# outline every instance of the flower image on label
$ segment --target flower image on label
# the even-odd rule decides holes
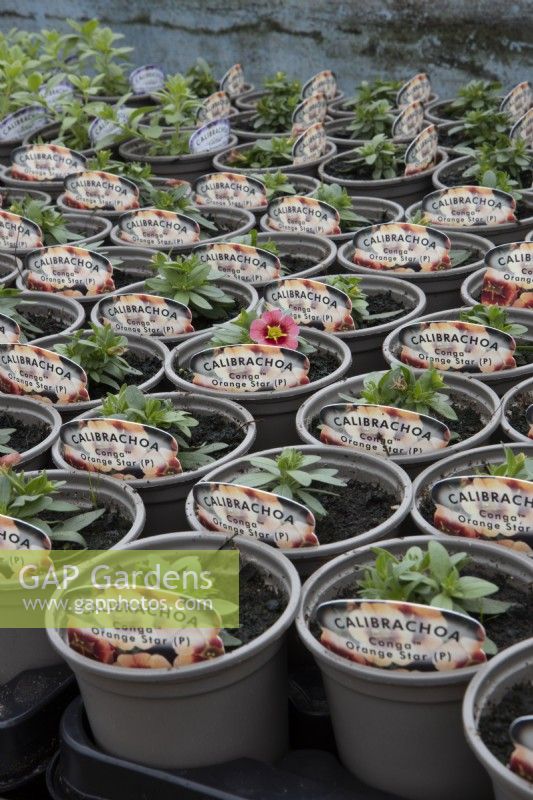
[[[234,97],[242,93],[245,88],[245,82],[243,70],[240,64],[235,64],[226,72],[220,81],[220,90],[226,92],[230,97]]]
[[[231,112],[231,103],[228,94],[224,91],[218,91],[203,100],[202,104],[198,110],[196,118],[197,125],[202,125],[213,120],[225,118],[229,116]]]
[[[230,135],[230,122],[228,118],[212,120],[196,130],[191,135],[189,141],[189,149],[191,154],[209,152],[228,146]]]
[[[225,172],[218,172],[201,176],[196,181],[194,189],[194,202],[198,205],[210,204],[225,207],[254,208],[267,207],[268,203],[265,186],[261,181],[237,173]]]
[[[18,215],[0,209],[0,249],[13,250],[26,250],[38,247],[42,247],[43,234],[39,226],[32,221]]]
[[[353,240],[355,249],[352,259],[355,264],[376,270],[388,270],[398,272],[430,272],[443,270],[451,268],[450,250],[451,246],[450,238],[441,232],[425,226],[408,223],[385,223],[364,228],[355,233]]]
[[[418,100],[410,103],[402,108],[399,113],[395,118],[392,125],[392,139],[409,140],[421,130],[424,120],[424,108],[422,103]]]
[[[307,98],[318,93],[324,93],[327,99],[332,101],[335,97],[337,92],[337,83],[335,73],[330,70],[325,70],[316,74],[305,83],[302,89],[302,97]]]
[[[62,181],[67,175],[83,171],[85,166],[86,160],[85,156],[61,145],[49,144],[34,144],[30,145],[23,145],[13,150],[11,155],[12,161],[11,176],[16,179],[32,181]]]
[[[449,428],[441,422],[429,416],[406,410],[384,405],[339,403],[323,407],[320,412],[321,431],[320,440],[327,444],[350,447],[386,457],[395,456],[414,456],[443,449],[448,445],[451,435]]]
[[[0,550],[50,550],[52,546],[49,536],[35,526],[19,519],[0,514]]]
[[[324,92],[317,92],[304,99],[295,109],[292,115],[292,125],[291,136],[297,136],[313,124],[323,122],[327,113],[327,98]]]
[[[0,344],[0,393],[12,395],[25,395],[37,400],[59,405],[64,405],[89,400],[87,388],[87,377],[83,369],[73,361],[52,351],[32,345],[14,344]]]
[[[27,106],[7,115],[0,120],[0,141],[15,141],[20,140],[33,133],[51,121],[42,106]]]
[[[526,421],[528,422],[529,426],[528,434],[528,438],[533,439],[533,405],[530,405],[526,410]]]
[[[299,324],[330,332],[349,330],[354,329],[354,321],[351,315],[352,304],[348,295],[336,288],[320,281],[308,279],[287,278],[268,285],[264,290],[264,299],[268,307],[281,309],[288,314]]]
[[[506,113],[512,123],[516,123],[533,105],[533,91],[530,83],[526,81],[518,84],[503,98],[500,108],[502,112]]]
[[[121,294],[107,297],[99,302],[97,308],[100,322],[109,322],[115,331],[125,334],[134,334],[158,337],[172,337],[187,333],[192,333],[194,329],[191,323],[192,315],[188,307],[176,301],[153,295],[145,294]]]
[[[531,108],[514,124],[510,132],[510,139],[521,139],[525,141],[529,147],[533,146],[533,108]]]
[[[93,147],[100,146],[104,140],[111,140],[120,134],[121,130],[120,126],[109,120],[103,119],[96,117],[90,125],[88,131],[90,140]],[[124,124],[133,112],[134,108],[126,106],[119,106],[116,111],[118,121]]]
[[[278,278],[281,274],[281,266],[279,258],[271,252],[249,245],[237,243],[214,242],[200,245],[194,248],[194,254],[198,256],[201,262],[210,264],[214,268],[229,276],[247,283],[253,283],[266,281]]]
[[[94,419],[73,420],[62,425],[60,432],[60,453],[64,460],[75,469],[106,474],[122,479],[132,479],[155,478],[182,473],[182,469],[177,456],[178,446],[174,437],[167,432],[148,425],[111,418],[97,418]]]
[[[396,103],[399,107],[410,104],[415,101],[419,101],[424,104],[428,101],[431,95],[431,84],[427,73],[419,73],[413,77],[402,86],[398,92],[396,98]]]
[[[165,76],[162,69],[154,65],[144,65],[133,70],[129,76],[129,82],[134,94],[138,95],[145,94],[150,94],[158,91],[163,88],[165,81]]]
[[[100,253],[69,245],[56,245],[35,250],[26,255],[25,264],[26,269],[25,282],[27,288],[35,291],[60,293],[69,297],[97,296],[114,290],[113,269],[110,260]]]
[[[319,158],[324,154],[327,144],[327,138],[325,129],[322,123],[315,123],[308,128],[297,138],[292,147],[292,154],[294,165],[299,165],[313,161]]]
[[[494,225],[513,223],[517,221],[515,216],[516,202],[510,194],[499,190],[476,186],[461,186],[435,191],[425,196],[422,202],[421,211],[424,216],[429,219],[430,223],[449,226],[468,227]]]
[[[320,543],[315,532],[315,519],[313,514],[303,505],[295,501],[267,491],[231,483],[199,482],[193,488],[196,515],[205,529],[222,532],[230,536],[243,535],[274,544],[281,549],[289,549],[316,546]]]
[[[436,126],[432,124],[420,132],[407,148],[405,155],[405,168],[404,172],[405,176],[413,175],[426,170],[435,165],[438,153],[438,132]]]
[[[64,181],[65,191],[63,199],[65,204],[73,208],[119,211],[125,211],[139,207],[139,189],[133,182],[125,178],[103,171],[84,171],[77,174],[67,176]]]
[[[454,320],[444,320],[431,322],[409,323],[399,330],[399,343],[401,347],[399,357],[402,362],[421,369],[431,367],[446,371],[450,370],[471,373],[491,373],[516,367],[514,355],[516,345],[512,336],[497,329],[482,325]]]
[[[207,349],[192,356],[188,367],[193,373],[192,383],[206,388],[229,392],[244,392],[281,391],[310,383],[308,376],[310,364],[306,356],[295,350],[271,345],[249,344],[241,344]]]
[[[510,727],[509,732],[510,738],[515,746],[509,761],[509,768],[521,777],[533,784],[533,716],[523,716],[514,720]]]
[[[121,239],[127,242],[157,249],[171,249],[176,246],[193,244],[200,240],[200,227],[193,219],[179,213],[151,208],[127,212],[119,218],[119,235]]]
[[[486,662],[486,656],[482,649],[485,639],[485,630],[479,622],[471,617],[461,613],[403,601],[363,600],[335,600],[321,604],[316,611],[317,620],[322,630],[320,641],[329,650],[339,656],[359,664],[390,670],[450,671]]]
[[[313,198],[302,196],[290,195],[275,199],[270,203],[266,220],[269,228],[276,231],[317,234],[329,236],[341,233],[339,212],[333,206]]]
[[[435,527],[449,535],[487,539],[524,552],[533,552],[533,482],[514,478],[495,476],[468,475],[446,478],[435,483],[431,490],[431,496],[435,505],[434,522]]]
[[[485,254],[485,262],[487,269],[484,275],[481,296],[481,302],[486,304],[524,308],[533,308],[533,242],[516,242],[497,246]]]
[[[20,336],[20,327],[17,322],[5,315],[0,313],[0,343],[18,343]],[[1,463],[1,456],[0,461]]]

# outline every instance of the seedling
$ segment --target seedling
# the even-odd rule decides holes
[[[228,156],[228,164],[231,166],[254,169],[260,169],[274,167],[283,167],[293,162],[292,150],[293,140],[289,138],[279,137],[270,139],[260,140],[244,150],[232,150]]]
[[[166,78],[163,88],[154,94],[161,107],[152,115],[152,120],[157,120],[167,126],[177,127],[185,125],[194,125],[197,113],[201,104],[191,87],[188,79],[179,73]]]
[[[278,71],[274,76],[264,81],[265,93],[258,99],[253,124],[254,129],[261,132],[282,133],[291,129],[292,113],[300,101],[301,85],[299,80],[289,80],[286,74]]]
[[[205,98],[214,93],[218,90],[218,82],[214,76],[212,69],[208,63],[202,58],[197,58],[195,63],[185,71],[185,76],[192,92],[197,98]]]
[[[486,465],[483,472],[491,476],[502,477],[515,478],[529,481],[533,481],[533,458],[529,458],[523,453],[516,453],[510,448],[504,448],[505,460],[499,463]]]
[[[256,179],[262,182],[265,187],[267,199],[269,202],[276,197],[281,196],[296,194],[296,188],[289,180],[287,176],[280,171],[270,173],[265,173],[253,175]]]
[[[354,109],[354,118],[348,122],[347,128],[353,139],[370,139],[379,134],[390,135],[394,118],[391,106],[387,100],[382,99],[366,103],[358,102]]]
[[[9,442],[12,434],[16,432],[16,429],[6,428],[0,428],[0,453],[5,454],[9,454],[17,452],[13,448],[9,446]]]
[[[502,307],[495,305],[487,305],[477,304],[472,308],[461,312],[460,319],[467,322],[491,327],[515,337],[525,334],[528,330],[527,326],[515,323],[509,321],[507,311]]]
[[[41,334],[42,330],[28,321],[26,317],[18,311],[18,307],[23,300],[31,303],[31,301],[26,301],[22,295],[22,291],[16,288],[9,288],[1,284],[0,287],[0,313],[10,318],[20,326],[21,330],[31,336],[33,334]]]
[[[356,213],[353,209],[353,200],[348,194],[346,189],[337,184],[327,184],[321,183],[311,196],[330,205],[338,211],[340,219],[340,225],[342,232],[348,232],[367,225],[371,225],[370,220]]]
[[[217,226],[210,220],[201,214],[198,208],[193,202],[190,196],[188,186],[184,185],[162,189],[153,187],[148,183],[142,192],[142,201],[144,205],[159,209],[182,213],[197,222],[202,230],[201,237],[205,238],[218,232]]]
[[[28,196],[20,200],[13,201],[8,210],[31,220],[39,226],[43,234],[43,238],[45,246],[74,242],[82,238],[82,235],[68,229],[67,224],[63,214],[50,207],[46,207],[46,201],[42,201],[34,199]]]
[[[389,179],[396,177],[403,172],[405,147],[398,145],[391,141],[383,134],[379,134],[355,150],[358,154],[357,158],[347,161],[350,166],[358,168],[362,175],[367,175],[373,180]]]
[[[453,117],[459,119],[465,117],[468,112],[475,111],[494,110],[499,104],[499,93],[501,90],[501,84],[493,81],[479,80],[472,80],[458,90],[457,97],[448,105],[447,110],[448,114]]]

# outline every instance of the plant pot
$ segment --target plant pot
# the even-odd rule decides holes
[[[0,191],[1,208],[5,210],[9,210],[9,206],[14,202],[23,200],[29,197],[44,203],[49,207],[52,203],[52,199],[50,195],[45,192],[34,189],[18,189],[2,188]]]
[[[39,402],[22,397],[12,397],[0,394],[0,413],[10,415],[17,421],[18,425],[30,428],[34,426],[44,425],[48,429],[41,441],[20,452],[20,459],[16,465],[16,469],[35,470],[44,468],[49,462],[49,452],[54,442],[58,437],[61,424],[61,417],[53,407]]]
[[[333,156],[336,152],[336,147],[332,142],[328,141],[325,153],[318,158],[303,164],[296,164],[292,163],[281,166],[267,167],[259,169],[253,168],[241,168],[229,163],[228,158],[233,151],[245,151],[251,147],[253,143],[248,143],[236,146],[230,146],[219,153],[213,158],[213,165],[216,170],[225,172],[229,171],[247,175],[259,175],[263,173],[269,173],[286,170],[292,174],[299,174],[312,177],[317,177],[319,166],[327,159]]]
[[[256,90],[250,90],[245,93],[243,93],[234,99],[235,106],[242,111],[249,111],[255,109],[258,99],[266,93],[264,89]],[[344,93],[337,89],[337,93],[333,101],[339,101],[344,98]]]
[[[401,466],[412,477],[417,475],[431,463],[445,459],[451,454],[467,450],[485,443],[498,428],[500,420],[500,402],[496,394],[487,386],[461,375],[444,374],[445,391],[453,391],[456,395],[474,401],[482,407],[485,413],[486,421],[481,431],[457,443],[449,445],[441,449],[416,455],[392,455],[388,457],[380,456]],[[298,410],[296,417],[297,430],[301,440],[307,444],[319,444],[319,433],[314,430],[315,422],[322,408],[327,405],[346,402],[340,395],[347,394],[357,396],[363,388],[365,375],[358,375],[321,390],[304,402]],[[347,447],[358,459],[361,450]]]
[[[347,98],[343,96],[343,97],[337,99],[328,104],[328,114],[335,119],[345,119],[354,117],[354,108],[357,101],[356,97]],[[429,99],[426,103],[423,103],[427,108],[430,103],[438,98],[438,94],[432,93]]]
[[[65,246],[72,245],[70,246],[89,247],[91,243],[105,241],[111,230],[111,222],[99,216],[91,215],[88,219],[76,214],[69,213],[62,216],[68,230],[81,236],[81,238],[74,241],[68,242]],[[35,249],[33,247],[25,250],[21,248],[17,249],[4,248],[2,252],[23,256]]]
[[[357,147],[365,145],[372,137],[362,138],[350,138],[350,132],[347,127],[350,122],[355,116],[351,114],[340,118],[335,118],[331,121],[325,123],[326,132],[329,140],[335,143],[339,154]],[[398,143],[404,142],[409,143],[413,137],[408,139],[395,137],[394,141]],[[389,129],[388,138],[393,138]]]
[[[11,177],[11,165],[6,166],[0,166],[0,183],[9,189],[17,189],[25,192],[36,189],[45,193],[55,200],[64,190],[63,180],[54,181],[24,180]]]
[[[105,665],[82,656],[68,646],[59,631],[51,628],[48,633],[53,646],[74,671],[79,684],[92,732],[99,747],[110,754],[155,768],[180,769],[203,766],[240,758],[254,758],[272,763],[284,754],[288,746],[285,647],[286,633],[294,618],[299,597],[300,583],[295,569],[279,552],[239,536],[235,542],[244,559],[257,565],[287,597],[287,604],[274,624],[251,642],[232,652],[203,662],[174,669],[132,669]],[[217,550],[224,544],[225,536],[184,532],[155,537],[127,546],[127,550]],[[230,718],[239,719],[239,725],[227,725]]]
[[[463,119],[462,117],[454,118],[446,115],[447,108],[454,98],[449,98],[444,100],[435,99],[426,106],[425,117],[428,121],[437,124],[453,122],[454,124],[458,124]],[[503,98],[503,97],[499,98],[500,102]]]
[[[345,767],[370,786],[410,800],[486,800],[491,796],[487,776],[470,753],[462,732],[461,705],[466,686],[479,669],[475,666],[440,672],[429,672],[380,669],[350,661],[326,649],[308,629],[320,603],[334,598],[341,587],[353,584],[355,571],[374,561],[372,546],[368,545],[331,561],[309,579],[304,588],[296,622],[298,634],[317,662],[324,680],[339,756]],[[524,559],[512,553],[495,554],[494,549],[480,542],[468,540],[446,540],[446,548],[451,552],[467,552],[477,563],[523,584],[525,589],[531,580],[533,567]],[[380,542],[380,546],[398,556],[412,546],[426,546],[432,537],[418,536]],[[354,719],[363,734],[354,736]]]
[[[501,397],[517,382],[533,374],[533,363],[509,369],[501,369],[500,371],[484,373],[480,372],[470,373],[473,378],[483,384],[489,386]],[[510,308],[507,310],[509,322],[526,325],[529,330],[519,338],[529,342],[533,342],[533,319],[530,311],[526,309],[517,309]],[[395,366],[402,364],[395,354],[399,345],[399,331],[395,330],[388,335],[383,343],[383,353],[388,365]],[[424,315],[416,321],[420,322],[446,320],[458,320],[461,312],[469,310],[470,306],[455,308]],[[414,367],[415,373],[420,374],[423,370]]]
[[[55,294],[24,290],[20,297],[20,301],[17,306],[17,311],[22,314],[27,313],[34,314],[42,318],[44,327],[41,328],[42,334],[26,332],[25,337],[30,344],[39,344],[42,339],[50,335],[50,330],[46,330],[46,322],[51,320],[62,328],[55,333],[69,334],[80,328],[85,320],[85,312],[82,306],[74,299]]]
[[[61,126],[62,125],[56,121],[45,126],[39,130],[25,137],[23,144],[48,143],[60,144],[69,147],[57,139]],[[85,156],[87,158],[95,157],[97,150],[94,148],[89,147],[84,149],[70,148]]]
[[[231,129],[233,134],[237,136],[239,144],[252,143],[262,139],[269,139],[278,136],[285,138],[291,138],[291,130],[278,132],[276,131],[260,132],[248,126],[249,122],[253,121],[256,116],[255,109],[250,109],[241,112],[231,118]]]
[[[212,464],[197,469],[185,471],[177,475],[160,477],[156,479],[132,479],[126,482],[138,492],[144,504],[146,512],[146,533],[151,536],[174,530],[176,526],[186,528],[187,524],[185,513],[185,500],[193,485],[216,465]],[[171,400],[176,408],[195,414],[217,416],[234,423],[243,429],[245,438],[229,452],[217,458],[216,466],[246,454],[252,448],[255,438],[256,425],[251,415],[241,406],[222,398],[201,398],[185,393],[150,393],[150,397]],[[60,454],[59,442],[56,442],[52,455],[55,465],[61,469],[73,469]],[[85,419],[99,417],[100,405],[81,415],[78,419]]]
[[[385,492],[396,498],[395,510],[382,522],[364,532],[342,540],[315,546],[285,549],[281,552],[297,569],[303,580],[328,561],[359,546],[375,542],[397,533],[402,521],[407,516],[411,503],[411,483],[404,471],[397,465],[363,453],[354,460],[353,454],[344,448],[329,448],[317,443],[298,447],[304,454],[321,456],[321,466],[336,468],[343,479],[354,479],[363,483],[376,484]],[[253,452],[249,455],[231,461],[208,472],[200,482],[226,482],[246,485],[242,473],[250,467],[249,459],[257,456],[272,457],[280,453],[282,447]],[[186,514],[190,526],[206,535],[205,530],[195,511],[195,502],[191,491],[186,502]]]
[[[434,272],[398,272],[391,270],[386,272],[392,276],[411,285],[415,285],[423,291],[427,299],[427,311],[431,313],[455,306],[460,300],[460,289],[465,276],[479,269],[483,264],[484,255],[493,247],[492,242],[479,236],[453,229],[446,232],[454,249],[471,249],[473,256],[473,262],[456,268]],[[354,264],[352,259],[355,247],[351,241],[338,248],[337,261],[345,271],[368,276],[377,274],[377,270]]]
[[[202,333],[179,345],[170,352],[166,362],[166,373],[168,378],[179,390],[212,397],[228,397],[244,406],[253,416],[257,424],[257,434],[256,447],[260,449],[269,446],[282,446],[297,442],[295,423],[295,411],[304,399],[323,387],[340,379],[346,374],[351,362],[350,350],[345,343],[339,339],[318,331],[308,330],[305,338],[323,352],[335,357],[338,363],[336,367],[329,375],[302,386],[282,390],[250,392],[233,392],[227,393],[198,386],[182,378],[179,374],[180,369],[188,367],[191,357],[209,347],[212,332]]]
[[[336,183],[345,187],[350,195],[356,196],[379,197],[395,201],[405,207],[421,198],[432,189],[432,175],[440,164],[447,161],[447,153],[440,148],[438,148],[438,164],[412,176],[401,176],[390,179],[370,180],[356,180],[338,177],[329,170],[335,160],[358,156],[355,149],[346,151],[338,155],[331,156],[320,164],[318,171],[320,179],[326,183]]]
[[[432,178],[433,186],[437,189],[442,189],[451,188],[455,186],[464,185],[477,185],[472,183],[471,180],[466,178],[462,180],[465,169],[474,163],[473,157],[469,156],[462,156],[451,160],[438,166],[434,173]],[[452,175],[460,172],[460,177],[459,182],[453,180]],[[530,187],[524,186],[524,191]],[[529,171],[533,172],[533,166]]]
[[[22,273],[22,260],[17,256],[4,252],[0,252],[0,282],[3,286],[8,287],[14,285],[16,278]]]
[[[501,426],[507,438],[511,441],[527,444],[533,444],[533,439],[529,438],[526,432],[529,426],[525,419],[525,415],[528,405],[533,404],[533,378],[527,378],[508,390],[501,401],[502,407]],[[517,427],[518,418],[523,418],[524,422],[524,428],[521,432]],[[517,403],[516,416],[515,415],[514,408]]]
[[[530,800],[532,792],[532,784],[514,773],[495,756],[483,741],[479,729],[479,723],[484,711],[493,704],[498,702],[513,686],[530,682],[533,676],[533,640],[530,639],[507,649],[493,659],[489,665],[477,674],[468,687],[463,702],[463,722],[466,739],[474,755],[489,775],[492,782],[495,800]]]
[[[214,154],[224,151],[224,147],[196,154],[153,156],[147,155],[147,146],[142,140],[134,139],[119,145],[120,156],[126,161],[137,161],[150,164],[154,175],[164,177],[180,178],[192,182],[202,175],[210,171]],[[230,147],[237,143],[237,137],[230,136],[229,145]]]
[[[190,253],[197,244],[204,244],[216,241],[226,240],[231,237],[239,237],[244,235],[255,226],[255,217],[251,212],[245,209],[206,205],[200,207],[201,212],[211,216],[222,225],[227,226],[230,230],[214,236],[208,234],[206,238],[196,242],[173,246],[170,251],[168,248],[156,248],[150,239],[146,240],[139,239],[139,247],[150,247],[174,254],[183,254]],[[133,242],[127,242],[122,236],[118,223],[111,229],[110,238],[113,244],[122,246],[126,243],[131,247],[138,246]]]

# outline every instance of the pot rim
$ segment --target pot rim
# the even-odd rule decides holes
[[[413,175],[406,176],[404,175],[393,178],[372,180],[367,179],[363,180],[343,178],[327,173],[327,166],[336,158],[345,158],[356,154],[356,148],[332,155],[321,163],[318,169],[320,179],[327,183],[337,183],[342,186],[356,188],[370,188],[375,187],[377,191],[389,187],[412,184],[416,181],[432,175],[441,166],[448,162],[448,154],[443,148],[439,147],[438,150],[439,160],[436,165],[432,166]]]
[[[247,142],[236,146],[226,147],[213,158],[213,166],[215,170],[224,172],[231,171],[246,175],[253,173],[259,174],[276,172],[283,169],[279,166],[259,168],[255,168],[245,167],[241,168],[225,163],[222,159],[233,150],[240,150],[253,147],[254,142]],[[326,152],[319,157],[303,164],[295,164],[292,162],[287,165],[287,171],[292,173],[292,170],[301,168],[310,169],[316,167],[326,160],[335,156],[336,152],[336,145],[328,139]],[[280,138],[275,136],[271,138]]]
[[[47,306],[51,299],[53,307],[58,300],[58,305],[71,312],[74,316],[73,320],[62,333],[72,333],[83,325],[85,318],[85,312],[81,304],[77,302],[76,298],[63,295],[59,293],[48,293],[30,290],[24,288],[19,296],[20,304],[27,302],[36,305]],[[38,336],[28,340],[27,344],[40,344],[41,339],[48,338],[45,336]]]
[[[24,464],[50,449],[59,436],[59,432],[62,422],[59,412],[50,404],[45,403],[23,396],[0,394],[0,411],[25,420],[25,414],[18,414],[26,411],[50,425],[50,431],[44,439],[21,453],[21,460],[13,466],[17,469],[24,469]]]
[[[506,414],[509,406],[520,392],[527,392],[530,388],[533,393],[533,375],[512,387],[507,391],[501,399],[501,426],[505,434],[515,443],[529,444],[533,444],[533,440],[520,432],[513,427]]]
[[[152,156],[145,154],[135,153],[131,154],[132,145],[139,142],[143,143],[143,139],[133,138],[119,144],[119,155],[127,160],[139,160],[146,163],[155,164],[174,164],[192,165],[210,158],[229,146],[216,148],[212,150],[196,153],[190,153],[179,155],[162,155]],[[237,137],[230,133],[230,148],[232,141],[237,144]],[[130,157],[135,154],[135,159]]]

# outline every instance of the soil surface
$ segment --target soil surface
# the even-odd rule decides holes
[[[335,177],[343,179],[363,181],[373,181],[373,165],[368,165],[362,162],[358,162],[357,164],[351,163],[357,156],[351,155],[346,157],[340,157],[328,163],[327,168],[327,173]],[[405,166],[401,161],[397,164],[395,177],[399,178],[403,177]]]
[[[271,580],[268,572],[251,562],[243,563],[241,559],[241,567],[239,577],[239,615],[240,627],[229,631],[231,635],[237,637],[242,643],[246,644],[256,638],[273,625],[280,616],[287,604],[288,598],[282,589]]]
[[[280,252],[279,256],[283,275],[288,274],[301,272],[310,268],[317,264],[317,260],[304,255],[296,255],[292,253],[286,253],[284,254]]]
[[[533,708],[533,683],[522,683],[514,686],[505,693],[499,702],[487,705],[482,712],[479,722],[479,732],[483,741],[497,759],[507,766],[514,747],[509,734],[509,727],[514,720],[521,716],[531,715]]]
[[[15,432],[10,437],[8,444],[12,449],[21,454],[27,451],[41,442],[49,435],[51,428],[47,423],[34,421],[30,424],[23,423],[20,418],[7,413],[0,413],[0,429],[9,428],[14,428]]]
[[[19,314],[23,317],[32,325],[38,328],[43,333],[24,332],[27,339],[43,336],[54,335],[62,332],[70,325],[73,320],[64,318],[56,309],[51,309],[47,311],[30,311],[23,309],[18,309]]]
[[[215,460],[233,450],[242,442],[246,435],[247,431],[247,427],[222,415],[217,415],[215,411],[208,414],[200,414],[195,411],[194,416],[200,424],[191,430],[191,437],[189,441],[189,447],[192,448],[198,447],[204,444],[209,444],[217,442],[222,442],[227,445],[226,449],[218,452],[213,455]],[[182,435],[179,429],[170,428],[168,432],[172,434]]]
[[[152,377],[161,368],[161,360],[157,357],[145,353],[139,354],[129,351],[123,356],[131,367],[140,371],[142,375],[129,375],[125,376],[124,380],[118,382],[138,385],[143,383]],[[88,387],[89,395],[91,400],[103,398],[110,392],[114,391],[108,384],[93,382],[89,376],[88,381]]]
[[[111,504],[106,506],[103,514],[80,532],[85,539],[90,550],[108,550],[126,535],[131,527],[132,520],[126,518],[119,508]],[[97,496],[95,502],[79,504],[79,512],[68,512],[65,518],[69,518],[83,512],[103,507]],[[53,542],[53,549],[62,550],[75,550],[82,549],[78,543],[60,542]],[[48,512],[41,515],[45,521],[56,520],[62,516],[56,512]],[[69,496],[64,498],[69,502],[76,503],[76,499],[71,497],[69,492]]]
[[[196,310],[192,308],[192,325],[196,331],[201,331],[234,319],[247,305],[245,301],[235,296],[233,305],[219,309],[220,315],[216,319],[206,317]]]
[[[327,491],[331,491],[336,494],[317,495],[319,500],[327,511],[326,517],[316,519],[316,534],[321,545],[345,540],[362,534],[384,522],[391,516],[399,502],[398,498],[387,492],[377,483],[365,482],[352,478],[344,488],[338,487],[324,487]]]
[[[391,291],[385,291],[367,295],[368,311],[370,316],[398,310],[398,316],[388,318],[375,320],[367,319],[360,320],[355,317],[356,329],[366,329],[397,320],[399,320],[404,313],[411,310],[411,306],[407,306],[394,298]]]
[[[517,395],[509,407],[506,415],[509,422],[514,429],[526,436],[528,435],[529,429],[529,424],[526,419],[526,413],[527,409],[533,402],[533,392],[526,392]]]

